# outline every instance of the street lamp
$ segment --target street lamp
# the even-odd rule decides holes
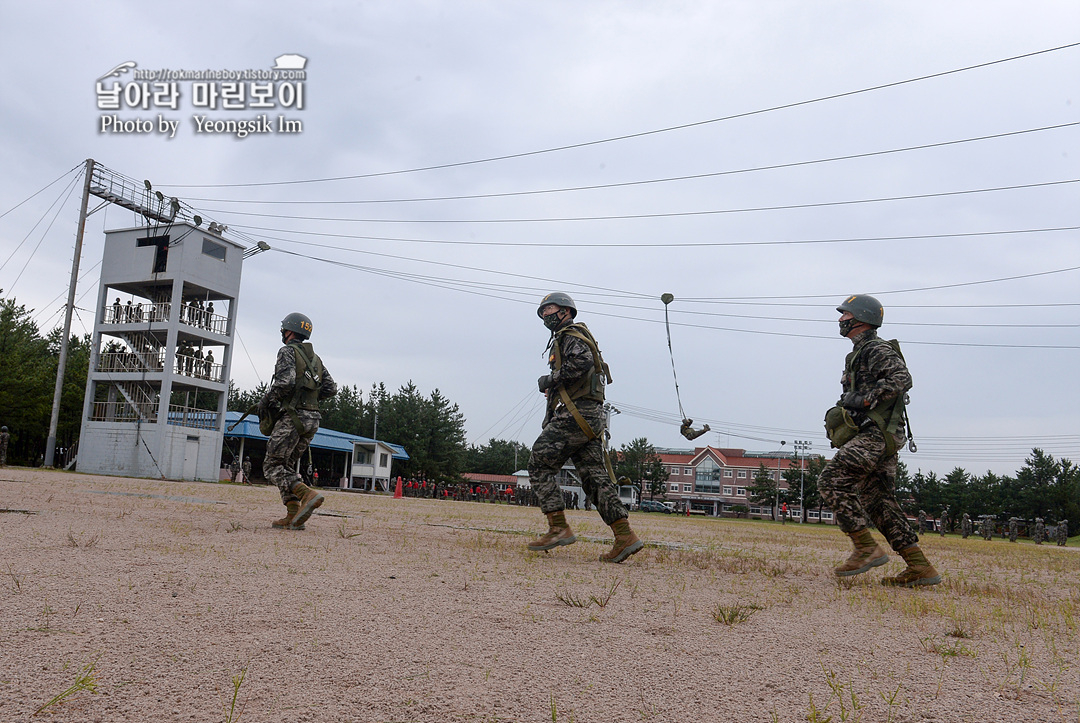
[[[800,460],[800,523],[805,522],[804,493],[804,465],[802,460]],[[805,453],[810,451],[812,447],[812,443],[808,441],[797,440],[792,443],[796,451],[796,457],[798,457],[800,451],[804,453],[803,457],[805,460]]]
[[[773,510],[774,518],[774,522],[777,511],[779,511],[779,486],[781,477],[780,468],[781,462],[782,448],[786,443],[786,441],[780,440],[781,450],[778,454],[777,461],[777,474],[775,482],[775,501]]]

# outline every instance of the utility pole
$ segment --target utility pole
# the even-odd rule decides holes
[[[779,510],[779,488],[781,476],[780,470],[781,464],[782,447],[786,444],[786,441],[780,440],[781,450],[778,454],[777,459],[777,473],[775,483],[775,499],[773,511],[773,519],[776,520],[776,514]]]
[[[84,185],[70,280],[68,298],[65,310],[64,321],[49,429],[44,457],[44,467],[54,466],[57,430],[68,351],[70,331],[75,299],[78,276],[91,184],[95,163],[94,159],[87,159],[84,174]]]
[[[806,514],[804,504],[804,463],[806,454],[812,447],[812,443],[808,441],[795,440],[793,444],[796,451],[796,456],[798,459],[799,451],[803,452],[803,457],[800,461],[800,523],[804,522],[806,518]]]

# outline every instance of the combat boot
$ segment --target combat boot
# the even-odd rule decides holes
[[[867,571],[874,567],[886,564],[888,560],[888,554],[875,541],[869,529],[865,528],[857,532],[848,533],[854,545],[854,550],[847,560],[833,570],[837,576],[844,577],[857,575]]]
[[[293,501],[286,504],[287,513],[285,517],[273,522],[271,527],[278,529],[288,529],[295,518],[300,506],[299,501]],[[297,527],[291,528],[302,530],[306,527],[302,524]]]
[[[908,565],[904,570],[896,576],[887,576],[881,579],[881,585],[907,587],[935,585],[941,583],[941,577],[934,567],[928,560],[917,544],[898,551]]]
[[[631,529],[627,518],[623,518],[610,525],[615,537],[612,549],[599,557],[601,562],[620,563],[639,551],[645,546]]]
[[[549,524],[549,529],[546,534],[528,544],[528,549],[534,551],[546,551],[558,546],[572,545],[576,541],[576,537],[570,528],[565,518],[565,512],[561,510],[546,514]]]
[[[299,497],[299,510],[290,525],[290,529],[302,529],[308,518],[313,514],[314,510],[323,504],[324,496],[302,482],[297,482],[292,489],[292,493]]]

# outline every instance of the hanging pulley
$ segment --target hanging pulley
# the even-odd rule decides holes
[[[693,440],[701,436],[710,431],[709,425],[705,424],[702,429],[698,430],[693,429],[693,420],[686,416],[681,401],[671,342],[671,337],[667,306],[674,300],[674,296],[670,293],[663,293],[661,299],[665,306],[665,324],[669,349],[677,398],[679,406],[679,411],[683,418],[682,425],[680,429],[681,434],[688,440]]]

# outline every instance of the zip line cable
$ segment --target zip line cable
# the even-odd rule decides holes
[[[343,251],[431,265],[497,275],[502,277],[509,276],[550,284],[570,285],[575,288],[614,293],[624,298],[643,299],[652,298],[648,294],[591,285],[580,284],[563,280],[553,279],[446,262],[434,261],[347,247],[327,247]],[[1022,279],[1074,271],[1079,270],[1080,266],[1013,276],[943,285],[893,290],[879,290],[872,293],[884,295],[920,291],[936,290]],[[682,300],[697,303],[705,303],[756,302],[760,300],[795,299],[830,299],[840,297],[844,294],[818,294],[814,295],[743,297],[691,297]],[[334,264],[341,262],[275,248],[279,252]],[[276,239],[300,245],[320,245],[286,239]],[[369,270],[365,267],[357,270]],[[446,277],[436,277],[442,280]]]
[[[319,201],[303,200],[190,198],[186,201],[238,204],[294,205],[356,205],[435,202],[458,200],[474,200],[610,189],[719,177],[756,172],[800,167],[839,161],[859,159],[989,140],[1072,127],[1080,125],[1078,121],[1021,130],[891,149],[777,164],[687,175],[602,184],[494,193],[428,197],[383,199],[323,200]]]
[[[67,203],[78,184],[76,183],[70,183],[67,190],[67,194],[64,198],[64,200],[58,207],[47,227],[17,276],[8,289],[9,293],[13,292],[15,287],[31,261],[34,257],[64,207]]]
[[[474,295],[526,304],[532,303],[524,298],[520,299],[507,296],[505,291],[486,293],[456,286],[454,281],[400,272],[395,272],[356,265],[279,249],[272,249],[277,252],[341,267],[348,268],[428,286],[446,289]],[[1078,345],[1055,345],[993,344],[954,342],[941,342],[904,340],[908,344],[959,347],[1036,349],[1080,349]],[[769,331],[757,329],[742,329],[681,322],[674,322],[676,326],[761,335],[815,339],[831,339],[831,336]],[[1071,268],[992,280],[988,280],[950,285],[941,288],[948,288],[1001,281],[1005,281],[1076,270],[1080,267]],[[656,320],[598,311],[593,311],[594,315],[648,323],[663,323]]]
[[[824,202],[692,211],[602,215],[594,216],[518,218],[470,219],[371,219],[336,217],[294,216],[290,215],[227,210],[210,208],[211,213],[312,222],[413,224],[493,224],[516,223],[541,223],[626,220],[662,218],[691,217],[772,211],[849,206],[854,205],[948,197],[1017,190],[1049,187],[1077,183],[1080,179],[1065,179],[1053,181],[953,191]]]
[[[1045,233],[1080,230],[1080,226],[1069,226],[953,233],[815,239],[799,239],[764,241],[675,242],[638,243],[546,242],[476,241],[465,240],[431,239],[362,235],[339,233],[308,231],[236,224],[229,229],[236,230],[266,231],[319,237],[457,246],[499,247],[574,248],[660,248],[774,246],[827,244],[907,240],[922,240]],[[353,250],[349,247],[325,245],[266,235],[260,235],[265,239],[343,250]]]
[[[45,219],[49,213],[60,201],[61,198],[67,199],[65,195],[70,196],[70,190],[76,186],[78,181],[81,177],[81,173],[70,180],[67,186],[62,189],[60,193],[48,208],[42,214],[38,220],[22,240],[0,266],[1,272],[31,236],[36,229]],[[38,241],[39,247],[41,242]]]
[[[74,167],[60,176],[56,179],[40,189],[19,203],[0,214],[0,219],[17,209],[61,180],[66,176],[74,171],[79,171],[80,169],[84,169],[84,164],[80,164]]]
[[[373,173],[298,180],[227,184],[167,184],[162,187],[170,188],[235,188],[292,185],[362,179],[460,167],[534,156],[622,141],[681,130],[824,102],[947,76],[1069,49],[1080,46],[1080,42],[1059,46],[911,78],[828,95],[710,119],[645,131],[537,150],[457,162]]]

